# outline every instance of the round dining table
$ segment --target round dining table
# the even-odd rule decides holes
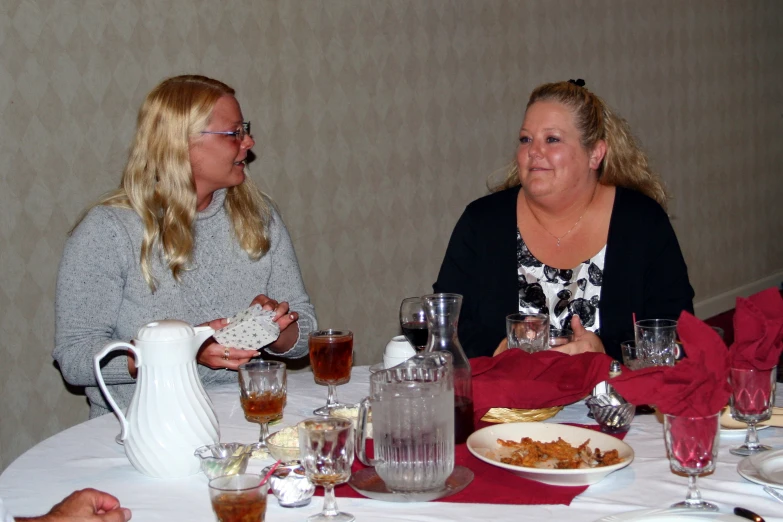
[[[87,421],[61,432],[38,444],[16,459],[0,476],[0,494],[11,513],[17,516],[40,515],[74,490],[91,487],[107,491],[120,499],[123,506],[132,509],[134,522],[159,521],[214,521],[206,478],[202,473],[179,479],[162,479],[145,476],[131,466],[121,445],[114,441],[121,427],[115,415],[109,414]],[[357,521],[406,521],[425,522],[489,520],[496,522],[538,521],[542,520],[593,521],[614,515],[616,520],[631,520],[624,513],[645,509],[664,508],[685,498],[687,478],[671,471],[664,444],[662,423],[655,415],[640,415],[635,418],[624,440],[633,448],[636,456],[630,465],[611,474],[576,497],[570,505],[515,505],[451,503],[447,501],[406,503],[354,498],[337,498],[339,509],[354,514]],[[741,458],[729,453],[729,448],[743,443],[744,430],[721,431],[719,455],[715,472],[699,478],[698,485],[705,499],[718,505],[726,516],[737,506],[748,508],[769,521],[783,521],[783,504],[765,493],[761,485],[746,480],[736,470]],[[207,390],[219,419],[221,442],[255,442],[259,433],[259,425],[246,422],[239,400],[238,386],[224,385]],[[289,373],[287,402],[282,422],[270,427],[271,432],[298,423],[326,402],[326,388],[315,384],[311,372]],[[266,521],[302,521],[322,508],[322,497],[314,497],[309,506],[283,509],[270,494]],[[355,404],[369,393],[368,367],[354,367],[350,383],[337,388],[339,401]],[[593,424],[583,401],[569,406],[546,422]],[[761,441],[777,449],[783,448],[783,428],[771,427],[759,431]],[[248,472],[259,472],[273,461],[268,459],[251,459]],[[776,404],[783,404],[783,387],[778,387]],[[498,468],[497,481],[503,481],[508,471]]]

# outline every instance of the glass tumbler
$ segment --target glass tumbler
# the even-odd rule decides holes
[[[518,348],[530,353],[541,351],[549,349],[549,319],[547,315],[543,314],[529,314],[515,313],[506,316],[506,325],[508,348]]]

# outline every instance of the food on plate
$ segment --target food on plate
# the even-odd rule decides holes
[[[576,448],[561,438],[551,442],[542,442],[526,437],[517,442],[510,440],[497,439],[500,448],[489,457],[504,463],[517,466],[550,469],[580,469],[610,466],[623,461],[616,449],[604,452],[597,448],[593,450],[588,446],[590,438]]]

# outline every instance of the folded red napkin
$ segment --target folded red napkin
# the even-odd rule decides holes
[[[783,298],[777,288],[770,288],[754,295],[749,298],[737,298],[734,320],[734,342],[729,349],[730,365],[734,368],[766,370],[777,366],[783,347]]]
[[[674,366],[652,367],[634,371],[627,371],[608,382],[626,399],[635,405],[654,403],[662,413],[680,416],[701,417],[712,415],[720,411],[728,402],[731,390],[728,380],[729,365],[724,343],[716,332],[706,324],[687,312],[682,312],[678,321],[677,330],[687,356]]]
[[[609,368],[612,358],[603,353],[586,353],[570,356],[559,352],[549,351],[536,352],[531,354],[519,349],[509,349],[495,357],[479,357],[471,359],[475,422],[478,422],[492,407],[535,409],[570,404],[587,396],[597,384],[608,379]]]

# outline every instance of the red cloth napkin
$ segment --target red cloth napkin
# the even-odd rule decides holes
[[[783,348],[783,298],[777,288],[770,288],[754,295],[749,298],[737,298],[734,320],[735,339],[729,350],[730,364],[732,368],[767,370],[777,365]]]
[[[664,366],[647,368],[635,371],[627,371],[608,382],[626,399],[635,405],[654,403],[662,413],[680,416],[701,417],[712,415],[720,411],[728,402],[731,391],[728,381],[729,365],[724,343],[713,329],[689,313],[683,311],[678,321],[677,331],[685,349],[686,357],[673,367]]]
[[[474,416],[476,424],[492,407],[513,408],[542,408],[570,404],[587,396],[597,384],[608,379],[609,368],[612,358],[603,353],[586,353],[570,356],[559,352],[549,351],[536,352],[531,354],[519,349],[509,349],[494,357],[479,357],[471,359],[472,378],[474,405]]]
[[[473,456],[469,451],[466,444],[457,444],[455,448],[455,465],[462,465],[474,472],[474,479],[465,489],[458,493],[438,500],[438,502],[529,505],[540,504],[560,504],[569,505],[573,499],[587,489],[587,486],[566,487],[549,485],[520,477],[508,471],[489,464]],[[346,484],[335,488],[335,496],[350,498],[365,498]],[[355,472],[366,467],[356,459],[351,470]],[[573,425],[598,431],[598,425]],[[372,455],[372,441],[368,439],[367,454]],[[323,495],[323,488],[317,488],[316,495]],[[622,439],[625,433],[616,435]]]

